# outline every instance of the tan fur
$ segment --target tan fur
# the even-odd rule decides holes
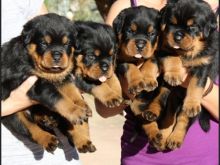
[[[45,37],[44,35],[44,39],[49,45],[52,41],[52,38],[48,35],[46,35]]]
[[[198,84],[198,79],[196,77],[192,77],[190,80],[187,90],[187,92],[186,96],[184,100],[183,109],[186,114],[190,117],[193,117],[197,115],[201,110],[201,101],[204,89],[196,84]]]
[[[35,69],[31,72],[34,72],[32,73],[40,77],[48,80],[52,82],[59,82],[63,81],[63,80],[66,76],[66,75],[70,74],[73,68],[73,51],[69,59],[66,58],[68,58],[67,55],[65,55],[63,56],[64,60],[62,61],[66,61],[65,64],[66,62],[65,70],[59,73],[53,73],[45,72],[47,71],[43,68],[42,67],[42,62],[47,61],[51,61],[51,56],[50,54],[46,55],[45,60],[39,55],[37,54],[36,50],[36,46],[35,44],[31,44],[28,46],[28,50],[29,54],[32,58],[35,63]],[[67,62],[68,60],[68,64]]]
[[[59,145],[58,144],[58,142],[55,136],[51,134],[50,133],[43,130],[36,124],[29,121],[26,116],[25,114],[26,112],[24,111],[22,112],[18,112],[17,114],[19,119],[25,126],[28,130],[31,135],[32,139],[37,142],[37,143],[41,145],[46,149],[50,148],[50,145],[53,144],[55,146]]]

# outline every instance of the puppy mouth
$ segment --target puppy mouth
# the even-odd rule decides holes
[[[41,69],[42,67],[43,71],[54,73],[58,73],[63,72],[66,68],[67,67],[63,67],[58,65],[50,66],[52,67],[44,66],[42,64]]]

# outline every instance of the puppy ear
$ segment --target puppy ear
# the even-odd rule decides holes
[[[161,31],[164,31],[166,26],[167,18],[167,7],[166,6],[161,9],[159,15],[160,13],[160,27]]]
[[[213,13],[209,18],[209,19],[206,24],[203,30],[204,39],[205,38],[207,38],[210,34],[211,33],[215,30],[217,29],[217,23],[215,14]]]
[[[120,35],[118,34],[121,33],[124,22],[126,15],[126,9],[125,9],[121,11],[114,20],[113,23],[113,28],[116,34],[116,35]]]
[[[34,28],[32,27],[30,22],[29,22],[23,26],[23,29],[21,34],[23,41],[24,44],[26,45],[30,43],[31,42],[31,38],[34,36],[34,32],[35,32]]]

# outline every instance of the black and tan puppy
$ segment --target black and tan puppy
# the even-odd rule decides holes
[[[162,109],[161,104],[165,102],[165,99],[169,92],[169,91],[164,88],[156,88],[158,85],[157,79],[157,75],[159,71],[157,60],[155,56],[157,49],[160,27],[160,18],[159,13],[156,9],[139,6],[140,7],[129,8],[122,10],[116,18],[113,23],[113,27],[118,38],[119,49],[118,64],[119,62],[117,72],[123,75],[127,81],[128,85],[128,91],[132,94],[137,95],[131,104],[131,109],[135,116],[140,117],[144,119],[142,127],[152,142],[155,136],[161,136],[156,121],[159,116]],[[140,63],[143,63],[139,70],[138,66]],[[165,97],[161,100],[160,98]]]
[[[76,66],[74,70],[76,85],[83,91],[91,94],[100,101],[107,107],[114,107],[120,105],[122,101],[122,94],[121,87],[119,81],[114,72],[115,70],[115,63],[117,50],[116,39],[113,31],[111,27],[100,23],[90,22],[83,22],[77,21],[79,22],[75,22],[76,28],[78,32],[77,39],[78,41],[76,46],[75,55],[75,62]]]
[[[208,3],[202,0],[172,0],[161,10],[162,18],[162,40],[160,52],[158,56],[164,71],[164,80],[171,85],[174,86],[181,84],[183,80],[183,68],[186,68],[191,77],[190,77],[187,89],[182,105],[178,105],[178,109],[182,108],[182,110],[177,110],[174,112],[168,109],[170,115],[165,117],[163,120],[164,123],[168,122],[171,125],[168,125],[161,131],[163,136],[162,145],[158,147],[163,150],[166,147],[170,149],[174,149],[181,146],[182,143],[191,119],[199,115],[200,121],[204,121],[203,118],[208,119],[207,115],[204,116],[205,111],[203,110],[201,115],[201,100],[205,93],[204,88],[209,76],[213,82],[218,72],[218,32],[216,31],[217,25],[217,20],[215,15]],[[206,122],[204,123],[200,122],[202,129],[208,131],[209,127]]]
[[[31,75],[35,75],[40,77],[27,94],[30,98],[35,100],[45,107],[59,114],[73,124],[75,123],[82,122],[87,119],[90,113],[90,110],[86,103],[83,99],[79,91],[72,82],[70,74],[72,71],[74,66],[73,59],[74,47],[76,34],[76,30],[71,22],[67,18],[54,14],[48,14],[40,16],[34,18],[25,24],[21,35],[4,44],[1,49],[2,49],[1,59],[3,63],[1,67],[1,92],[2,90],[1,100],[6,100],[9,96],[11,91],[19,86],[25,79]],[[40,144],[48,151],[53,152],[57,146],[58,141],[55,136],[43,130],[31,119],[31,111],[22,111],[2,118],[2,122],[13,131],[29,136],[36,142]]]
[[[132,7],[122,10],[113,22],[113,27],[115,32],[117,36],[119,46],[118,67],[117,71],[125,77],[128,83],[128,91],[132,94],[136,94],[140,93],[144,89],[150,91],[154,90],[157,86],[157,82],[156,80],[158,72],[157,63],[156,59],[154,58],[154,54],[157,48],[158,38],[158,33],[160,21],[159,13],[156,9],[140,6],[138,7]],[[137,66],[142,63],[144,63],[140,69]],[[151,68],[152,72],[148,72],[148,68]]]

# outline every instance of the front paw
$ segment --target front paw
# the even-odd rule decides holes
[[[107,94],[105,98],[102,98],[102,100],[100,100],[105,106],[111,108],[115,107],[120,106],[123,101],[123,98],[119,95],[118,95],[114,92],[109,93],[108,96]]]
[[[157,131],[159,132],[154,132],[148,135],[149,143],[150,145],[158,151],[164,151],[166,148],[166,141],[163,136],[161,132]]]
[[[87,140],[88,141],[82,141],[78,143],[75,144],[77,149],[80,153],[95,152],[96,151],[96,147],[93,145],[91,141]]]
[[[158,115],[148,110],[143,112],[142,113],[142,117],[146,120],[152,122],[152,121],[156,121],[158,117]]]
[[[87,111],[91,111],[89,110],[88,109],[84,107],[84,108],[80,106],[76,106],[76,105],[71,108],[73,109],[70,109],[67,116],[65,116],[71,123],[76,124],[81,124],[85,121],[87,121],[89,116]]]
[[[171,134],[167,139],[166,143],[166,147],[171,150],[174,150],[181,147],[182,144],[184,139],[184,133],[182,132],[178,132],[180,133],[171,133]]]
[[[149,77],[148,78],[144,78],[145,86],[145,90],[149,92],[152,91],[158,87],[158,83],[156,79],[157,78]]]
[[[201,105],[200,101],[192,99],[188,99],[184,101],[183,110],[186,114],[188,117],[195,117],[201,110]]]
[[[183,74],[179,72],[165,72],[164,76],[164,80],[169,84],[172,86],[177,86],[181,84],[182,84],[183,80]]]
[[[145,82],[144,81],[140,79],[137,79],[128,84],[128,92],[133,95],[137,95],[138,94],[143,90],[145,89]]]
[[[58,146],[59,142],[56,136],[52,135],[48,133],[47,133],[43,135],[41,133],[41,142],[40,142],[42,146],[46,149],[47,152],[53,153],[56,149]]]

